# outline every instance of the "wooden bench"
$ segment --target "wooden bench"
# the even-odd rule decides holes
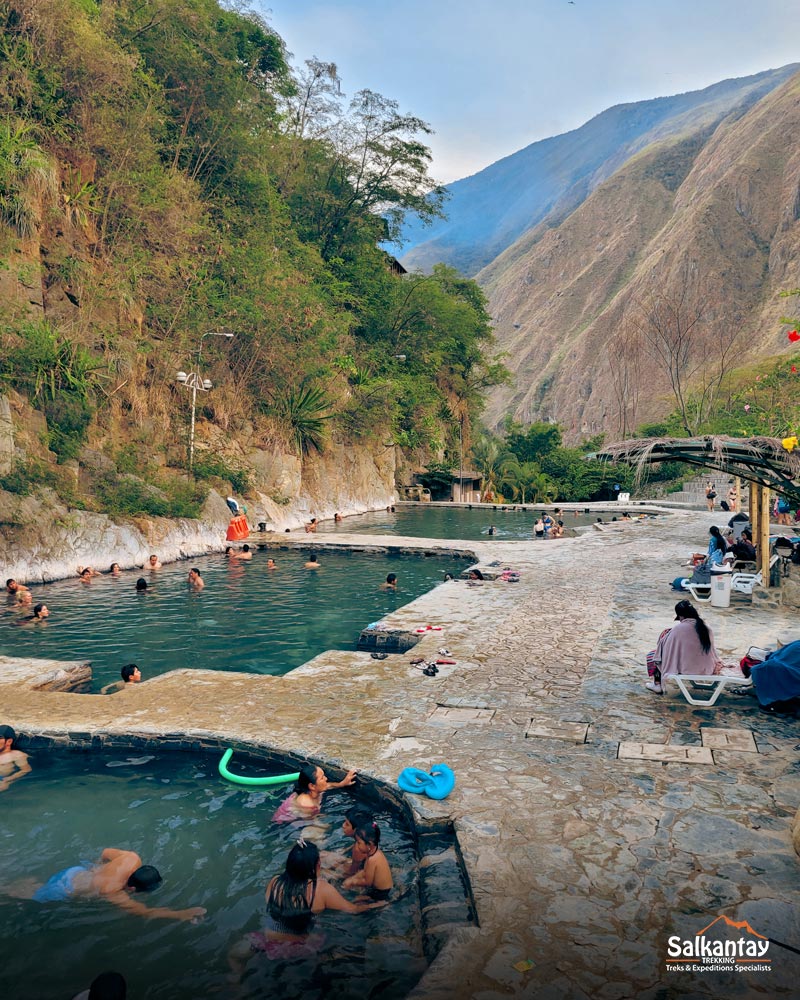
[[[667,680],[674,680],[688,703],[695,706],[710,707],[714,705],[725,688],[730,687],[748,688],[752,687],[752,680],[748,678],[724,675],[707,675],[672,674],[662,678],[662,684]],[[705,692],[708,697],[702,698],[694,697],[698,692],[698,688]],[[691,691],[687,685],[691,685]]]

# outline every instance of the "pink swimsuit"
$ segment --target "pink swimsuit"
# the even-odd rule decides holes
[[[300,820],[308,820],[313,818],[319,814],[321,806],[317,805],[312,807],[302,807],[297,805],[296,801],[298,793],[294,792],[287,799],[282,802],[272,817],[272,821],[277,823],[294,822]]]

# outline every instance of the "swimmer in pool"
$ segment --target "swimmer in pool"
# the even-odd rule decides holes
[[[111,564],[109,572],[111,576],[115,577],[119,577],[121,574],[121,569],[118,563],[115,562]]]
[[[141,577],[137,579],[135,587],[137,593],[142,594],[147,593],[148,589],[148,581],[144,578]]]
[[[18,625],[37,624],[44,624],[46,620],[50,615],[49,610],[45,604],[41,603],[37,603],[32,609],[33,613],[25,618],[17,619],[14,624]]]
[[[249,544],[245,544],[240,551],[234,551],[230,553],[230,557],[241,560],[251,560],[253,557]]]
[[[136,664],[131,663],[122,667],[120,672],[121,680],[109,684],[101,688],[100,694],[111,694],[123,689],[128,686],[141,682],[141,672]]]
[[[148,907],[137,899],[132,898],[132,894],[155,889],[163,880],[157,869],[149,865],[143,867],[140,856],[132,851],[110,848],[105,848],[98,863],[85,863],[62,870],[32,892],[29,885],[25,893],[9,893],[20,898],[29,898],[39,902],[65,901],[74,898],[103,898],[125,910],[148,919],[161,918],[185,921],[197,920],[207,912],[203,907],[195,907],[179,910],[163,907]]]
[[[0,792],[6,791],[13,783],[32,771],[27,755],[21,751],[14,749],[13,744],[16,738],[16,734],[13,728],[7,725],[0,725]]]
[[[268,558],[267,563],[267,570],[277,570],[277,565],[273,558]]]
[[[321,568],[317,558],[316,552],[309,552],[309,560],[304,564],[304,568],[309,569],[316,569]]]
[[[385,582],[381,585],[380,590],[391,590],[393,591],[397,589],[397,576],[393,573],[389,573],[386,578]]]
[[[393,887],[393,880],[387,859],[379,847],[380,839],[380,827],[373,821],[369,823],[362,823],[355,830],[355,849],[365,857],[363,869],[357,873],[345,879],[342,885],[346,888],[363,888],[366,892],[366,898],[378,901],[388,901]]]
[[[268,958],[283,960],[315,956],[325,941],[322,935],[312,933],[316,916],[326,910],[357,914],[386,904],[379,902],[354,903],[345,899],[336,888],[320,876],[320,857],[317,845],[300,838],[292,848],[287,858],[284,872],[268,881],[265,893],[267,913],[265,929],[248,935],[230,950],[228,960],[233,972],[240,977],[249,958],[256,952],[265,953]]]
[[[187,583],[190,588],[195,591],[201,591],[204,587],[204,582],[199,569],[195,567],[188,572]]]
[[[144,568],[154,571],[162,568],[162,565],[159,560],[157,554],[150,554],[148,562]]]
[[[345,812],[345,818],[342,824],[342,831],[346,837],[355,839],[349,856],[345,854],[338,854],[334,852],[323,852],[324,862],[341,876],[346,877],[354,875],[363,869],[368,853],[355,843],[356,830],[360,827],[371,825],[373,821],[371,815],[364,811],[363,807],[352,807]]]
[[[322,768],[307,764],[301,771],[293,792],[278,808],[272,818],[273,822],[289,822],[312,819],[319,814],[323,797],[326,791],[350,786],[355,783],[356,770],[348,771],[342,782],[330,783]]]
[[[6,582],[6,592],[8,604],[18,603],[20,593],[30,593],[29,589],[23,585],[19,584],[15,579],[9,578]]]

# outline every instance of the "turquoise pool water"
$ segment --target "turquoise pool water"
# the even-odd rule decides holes
[[[281,871],[299,830],[271,823],[272,813],[291,788],[248,790],[226,784],[216,773],[217,757],[176,752],[162,755],[63,751],[32,753],[33,772],[3,793],[0,832],[0,884],[4,887],[24,877],[42,882],[61,869],[97,857],[105,846],[132,849],[160,869],[165,882],[153,892],[140,897],[148,906],[205,907],[208,915],[199,923],[143,919],[105,901],[87,899],[40,903],[0,893],[0,993],[11,1000],[69,1000],[104,970],[118,970],[128,981],[128,996],[140,1000],[186,1000],[263,997],[358,1000],[379,995],[387,1000],[404,996],[424,972],[413,838],[393,814],[375,813],[400,898],[381,910],[359,915],[323,913],[314,927],[326,937],[320,954],[311,959],[273,960],[258,954],[249,961],[239,988],[230,980],[227,951],[247,933],[264,927],[264,888],[269,878]],[[336,851],[350,844],[341,833],[342,813],[355,802],[350,794],[334,791],[325,796],[322,816],[324,846]]]
[[[398,535],[412,537],[476,540],[489,537],[489,527],[495,525],[495,537],[500,540],[529,539],[533,537],[533,526],[541,509],[532,505],[525,511],[515,509],[497,510],[421,504],[412,506],[397,506],[395,513],[380,511],[345,517],[342,522],[327,521],[320,523],[318,532]],[[561,517],[566,529],[592,524],[601,516],[606,522],[622,511],[591,512],[593,513],[564,511]]]
[[[376,554],[327,552],[320,555],[321,569],[312,571],[302,568],[308,554],[301,550],[271,552],[257,551],[251,561],[230,560],[220,555],[169,565],[154,573],[143,573],[151,585],[146,596],[135,593],[136,571],[114,578],[104,574],[86,585],[75,579],[32,587],[34,602],[45,602],[52,615],[44,624],[17,625],[19,611],[0,605],[0,652],[6,655],[92,661],[96,689],[119,677],[120,666],[133,661],[141,667],[143,679],[182,667],[283,674],[327,649],[353,649],[361,629],[441,583],[445,572],[463,572],[464,560]],[[190,566],[200,567],[206,586],[199,594],[187,588],[186,577]],[[389,571],[398,574],[398,591],[379,590]],[[268,555],[274,556],[279,568],[270,572],[266,567]]]

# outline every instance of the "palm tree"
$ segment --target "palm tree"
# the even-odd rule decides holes
[[[497,489],[497,485],[502,478],[502,467],[512,457],[505,447],[503,442],[489,434],[482,434],[473,445],[472,456],[474,462],[484,481],[484,494],[494,493]]]

